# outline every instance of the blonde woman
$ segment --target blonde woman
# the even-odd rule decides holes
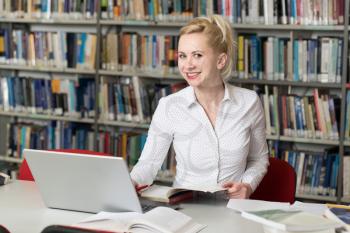
[[[152,183],[167,154],[169,147],[173,144],[177,162],[174,186],[213,185],[219,184],[227,188],[227,193],[230,198],[248,198],[257,187],[267,170],[268,162],[268,151],[266,142],[264,112],[260,101],[256,93],[250,90],[233,86],[226,83],[225,79],[230,76],[233,63],[234,42],[230,25],[223,17],[216,15],[208,17],[200,17],[192,20],[180,30],[178,48],[178,67],[181,74],[190,86],[176,93],[163,98],[159,102],[150,126],[146,143],[138,162],[131,172],[131,176],[137,188],[143,185],[148,185]]]

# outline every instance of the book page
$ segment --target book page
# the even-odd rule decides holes
[[[291,205],[287,202],[273,202],[257,200],[247,199],[230,199],[227,205],[227,208],[229,208],[239,212],[246,211],[258,211],[262,210],[281,209],[289,209]]]
[[[285,231],[316,231],[330,229],[334,229],[340,225],[334,221],[321,216],[301,211],[291,211],[276,209],[274,210],[252,211],[246,212],[242,212],[242,217],[255,221],[274,228]]]
[[[345,233],[349,233],[350,231],[350,210],[339,208],[327,208],[325,211],[324,215],[328,218],[334,220],[342,225],[346,230],[341,231],[339,232]]]
[[[130,224],[129,230],[137,228],[144,228],[150,231],[157,231],[167,233],[193,233],[198,232],[205,227],[204,225],[194,222],[192,218],[182,213],[167,207],[157,207],[144,214],[141,218],[133,220]]]
[[[326,204],[314,203],[309,203],[297,201],[295,201],[290,207],[291,210],[301,210],[306,212],[315,214],[319,215],[323,215],[325,211],[327,208]]]
[[[108,212],[99,212],[99,213],[91,216],[72,226],[77,227],[79,227],[89,229],[104,230],[114,232],[127,232],[129,224],[132,219],[139,218],[143,215],[142,214],[135,212],[112,213]]]
[[[227,190],[227,188],[223,188],[220,184],[215,184],[217,185],[198,185],[184,186],[174,187],[180,189],[184,189],[196,191],[206,192],[215,193],[215,192]]]
[[[185,191],[184,189],[169,187],[170,186],[153,185],[141,192],[141,197],[152,198],[154,199],[155,198],[159,199],[159,201],[166,201],[170,198],[169,197],[176,193],[183,191]]]

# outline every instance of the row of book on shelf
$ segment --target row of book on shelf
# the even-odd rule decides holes
[[[154,0],[150,1],[133,1],[131,4],[126,1],[103,1],[101,5],[102,14],[102,18],[122,20],[145,20],[168,21],[186,21],[194,17],[207,15],[218,14],[225,16],[231,23],[258,24],[291,24],[314,25],[335,25],[344,23],[344,0],[307,0],[303,1],[291,0],[257,0],[253,1],[231,0],[211,0],[207,1],[201,0],[195,0],[175,1],[177,0],[165,1]]]
[[[95,118],[95,97],[97,89],[99,95],[98,110],[100,120],[109,121],[119,121],[149,123],[160,98],[176,92],[187,86],[185,82],[176,82],[167,84],[153,83],[146,82],[138,77],[123,76],[116,78],[102,75],[100,84],[97,88],[94,78],[82,76],[71,78],[54,74],[52,77],[46,78],[7,76],[0,77],[0,110],[8,112],[67,116],[79,118]],[[280,135],[292,137],[339,140],[340,97],[326,93],[315,88],[311,92],[304,95],[290,94],[284,94],[277,86],[270,87],[266,85],[258,91],[265,110],[266,130],[267,135]],[[345,138],[349,139],[349,129],[350,95],[348,92],[347,99],[345,125]]]
[[[42,78],[24,77],[10,76],[0,77],[0,109],[6,112],[11,112],[35,114],[40,114],[77,117],[90,118],[94,117],[95,105],[95,81],[92,77],[68,78],[68,76],[53,75],[52,78]]]
[[[292,41],[288,38],[268,37],[251,34],[238,35],[238,63],[237,70],[239,78],[244,79],[286,80],[291,81],[313,82],[340,83],[342,74],[343,41],[341,38],[331,37],[322,37],[307,39],[298,38]]]
[[[0,63],[5,64],[46,67],[65,68],[95,69],[96,48],[97,40],[96,35],[91,33],[80,33],[66,32],[59,30],[56,32],[32,31],[21,29],[0,28]]]
[[[335,37],[320,37],[308,39],[296,39],[292,41],[288,38],[269,37],[252,34],[243,34],[238,36],[237,67],[232,68],[238,72],[238,78],[247,79],[281,80],[311,82],[340,83],[342,74],[343,39]],[[28,31],[20,29],[1,28],[0,33],[0,63],[6,64],[30,66],[62,68],[94,69],[96,57],[96,42],[97,38],[95,34],[66,32],[58,30],[57,32]],[[101,68],[107,70],[130,71],[142,71],[160,74],[172,73],[178,75],[177,64],[177,50],[178,36],[170,35],[160,35],[152,33],[141,34],[134,32],[111,32],[103,36],[102,41]]]
[[[290,164],[295,170],[297,175],[296,192],[298,194],[318,195],[331,196],[336,196],[337,186],[337,182],[339,170],[339,156],[338,152],[324,152],[320,153],[314,152],[298,151],[284,150],[280,155],[280,159],[284,160]],[[345,176],[344,179],[348,179]]]
[[[264,93],[260,93],[260,97],[264,107],[266,124],[266,131],[267,135],[279,135],[302,138],[339,140],[340,106],[341,98],[340,97],[319,92],[318,88],[313,89],[311,94],[302,96],[294,94],[287,94],[279,93],[278,87],[273,86],[271,92],[266,84]]]
[[[22,153],[24,148],[39,149],[72,149],[70,148],[90,150],[94,151],[94,131],[91,125],[86,124],[61,121],[53,121],[21,120],[17,122],[12,121],[6,124],[5,128],[0,130],[5,131],[7,152],[5,156],[13,158],[24,158]],[[97,151],[123,158],[130,167],[134,166],[138,160],[146,141],[147,135],[146,133],[131,129],[122,131],[112,128],[103,129],[99,129],[97,136]],[[161,168],[161,173],[173,174],[175,167],[175,160],[173,150],[169,150],[169,155],[164,162]]]
[[[245,79],[283,80],[292,81],[333,83],[340,83],[342,74],[343,40],[336,37],[321,37],[306,39],[299,38],[292,41],[288,38],[271,37],[261,36],[254,34],[239,34],[238,39],[237,58],[238,60],[236,69],[238,78]],[[157,73],[178,73],[177,68],[177,44],[178,36],[166,35],[146,34],[142,35],[135,32],[122,32],[118,34],[114,33],[108,33],[104,36],[102,45],[103,49],[102,64],[103,69],[128,71],[138,69],[144,71],[149,71]]]
[[[335,25],[344,23],[344,0],[307,0],[303,1],[293,0],[259,0],[253,1],[231,0],[186,0],[182,1],[174,0],[126,1],[128,0],[112,1],[104,0],[100,2],[101,8],[101,17],[104,19],[127,20],[138,20],[167,21],[184,22],[194,17],[215,14],[219,14],[225,16],[231,23],[260,24],[291,24],[314,25]],[[13,18],[48,18],[87,19],[96,18],[97,12],[98,2],[94,0],[81,1],[73,0],[42,0],[12,1],[0,0],[0,17]]]
[[[160,35],[151,33],[149,34],[141,34],[134,32],[123,32],[119,33],[107,33],[102,39],[102,68],[110,70],[121,70],[125,71],[138,69],[143,71],[147,71],[157,73],[177,73],[177,52],[178,36],[170,35]]]
[[[96,18],[97,12],[98,1],[94,0],[86,0],[82,1],[78,0],[37,0],[15,1],[0,0],[0,18],[24,18],[28,19],[32,18],[36,19],[40,18],[49,19],[47,18],[58,19],[85,19]]]
[[[108,120],[116,120],[125,121],[144,122],[149,123],[160,99],[161,98],[178,91],[187,86],[187,84],[183,82],[178,82],[169,84],[151,83],[142,83],[139,77],[134,76],[132,77],[120,77],[118,80],[110,77],[104,76],[101,78],[100,93],[100,97],[101,101],[100,105],[101,119]]]
[[[80,118],[95,118],[95,104],[96,86],[94,78],[81,76],[78,78],[75,76],[68,76],[53,75],[52,78],[41,78],[8,76],[0,77],[0,110],[7,112],[37,114],[61,116]],[[98,108],[101,120],[113,120],[145,123],[149,123],[151,118],[160,98],[166,96],[179,90],[186,86],[185,82],[180,82],[169,84],[158,84],[150,83],[140,84],[140,78],[135,76],[133,77],[123,77],[115,78],[102,76],[99,94],[100,100],[98,104]]]

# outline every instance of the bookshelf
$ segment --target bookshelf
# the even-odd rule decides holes
[[[13,29],[19,28],[41,30],[48,28],[53,32],[57,29],[73,32],[77,28],[77,34],[85,30],[96,35],[96,49],[94,67],[89,69],[76,67],[60,67],[41,65],[29,66],[14,64],[0,64],[0,72],[5,74],[10,73],[15,76],[28,73],[48,74],[51,78],[57,76],[75,75],[81,77],[88,77],[95,86],[95,90],[92,94],[94,100],[93,107],[94,114],[88,117],[30,113],[0,110],[0,117],[10,119],[9,121],[17,122],[21,119],[27,119],[37,121],[55,121],[77,123],[86,125],[93,136],[90,147],[96,150],[103,150],[104,146],[102,142],[104,132],[108,133],[107,137],[113,139],[113,135],[118,131],[129,132],[145,132],[149,126],[149,122],[145,121],[138,122],[115,119],[101,118],[100,112],[102,92],[100,87],[104,78],[113,83],[117,83],[124,77],[137,77],[141,85],[155,83],[161,85],[165,83],[171,85],[183,80],[177,72],[157,72],[153,69],[130,68],[126,69],[106,69],[102,67],[103,59],[103,39],[109,32],[119,35],[131,33],[149,36],[154,35],[175,36],[179,28],[185,24],[184,14],[165,20],[165,18],[149,17],[134,18],[126,15],[119,16],[115,19],[111,18],[108,8],[104,8],[107,1],[91,1],[95,7],[87,18],[86,7],[81,15],[75,18],[67,16],[47,18],[40,17],[20,18],[1,15],[0,22],[1,27]],[[339,136],[337,140],[325,138],[289,136],[278,133],[267,135],[268,141],[272,144],[279,142],[283,144],[300,145],[302,149],[310,147],[337,147],[339,151],[339,170],[337,192],[336,196],[304,194],[297,194],[298,198],[337,202],[350,202],[350,198],[342,197],[343,171],[343,159],[347,147],[350,147],[350,142],[344,137],[346,116],[346,103],[347,89],[349,85],[348,71],[349,11],[349,1],[343,1],[344,15],[344,22],[340,24],[329,25],[277,24],[268,25],[263,22],[247,23],[237,23],[237,19],[232,19],[232,26],[236,39],[241,35],[250,35],[254,34],[263,38],[274,37],[293,41],[298,39],[307,40],[328,37],[342,39],[341,76],[340,82],[296,81],[290,79],[280,80],[253,79],[239,78],[238,62],[234,68],[235,72],[229,82],[235,85],[251,88],[259,87],[263,90],[265,86],[272,92],[273,87],[282,90],[281,94],[289,94],[289,90],[309,90],[317,89],[332,93],[337,93],[341,98],[339,109],[340,116],[338,122]],[[10,157],[1,152],[0,161],[11,163],[20,163],[23,159]],[[161,180],[169,182],[169,177],[164,176]],[[205,4],[214,3],[207,0]],[[102,4],[102,11],[100,11],[100,4]],[[340,0],[334,1],[340,4]],[[237,54],[237,63],[239,59]]]

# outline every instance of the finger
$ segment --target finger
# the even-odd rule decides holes
[[[227,182],[221,185],[223,186],[221,187],[225,188],[229,188],[233,185],[235,184],[232,182]]]
[[[234,184],[234,185],[230,187],[227,191],[229,192],[227,193],[233,193],[231,194],[238,192],[240,192],[242,188],[243,187],[239,184]]]

